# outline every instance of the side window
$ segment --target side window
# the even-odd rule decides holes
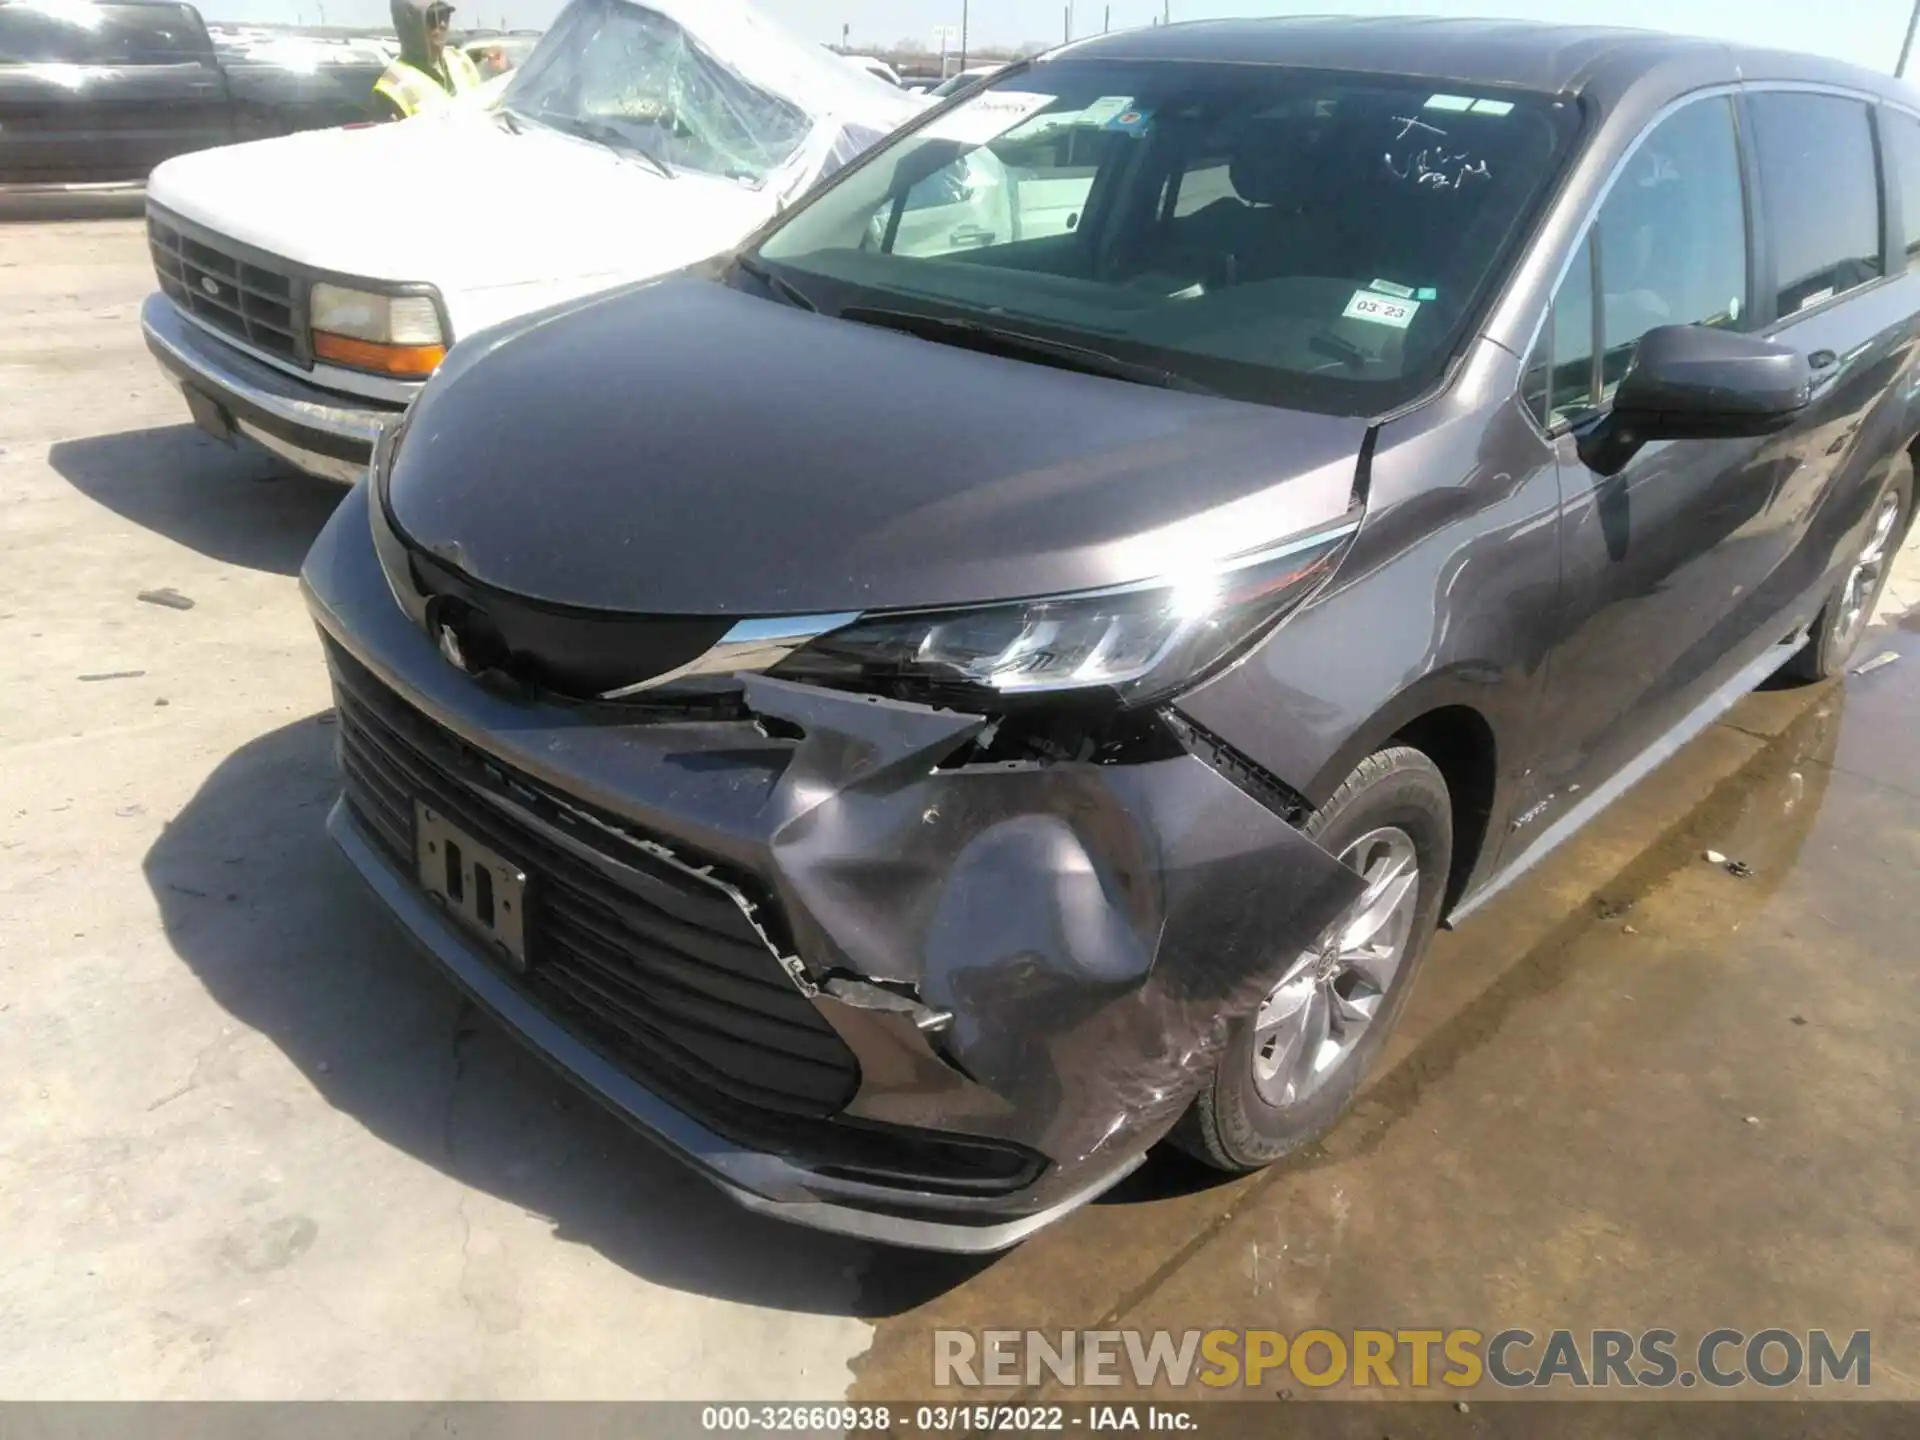
[[[1878,277],[1881,273],[1881,211],[1877,170],[1868,108],[1860,102],[1821,94],[1761,91],[1749,97],[1765,206],[1765,220],[1780,285],[1778,312],[1784,318]]]
[[[1888,190],[1898,194],[1905,232],[1904,249],[1910,262],[1920,258],[1920,121],[1904,113],[1888,109],[1882,111],[1882,133],[1888,145]]]
[[[1550,423],[1558,424],[1608,400],[1626,371],[1642,336],[1660,326],[1693,324],[1744,328],[1750,319],[1746,214],[1731,101],[1717,97],[1689,104],[1666,119],[1645,138],[1615,178],[1606,200],[1570,265],[1554,302]]]
[[[1593,247],[1591,234],[1581,242],[1556,298],[1551,328],[1554,339],[1551,374],[1549,424],[1560,424],[1597,404],[1593,390]]]
[[[1609,398],[1631,362],[1639,340],[1648,330],[1668,325],[1744,326],[1749,288],[1745,209],[1731,102],[1723,98],[1695,102],[1670,116],[1643,143],[1617,179],[1598,219],[1603,319],[1602,399]]]

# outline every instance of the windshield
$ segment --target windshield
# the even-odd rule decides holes
[[[760,183],[796,152],[810,130],[810,116],[801,108],[752,86],[697,45],[678,24],[655,11],[626,0],[573,0],[509,85],[501,103],[528,119],[652,156],[674,167]]]
[[[1546,189],[1577,126],[1573,102],[1521,92],[1447,87],[1433,81],[1212,63],[1115,63],[1083,58],[1044,63],[1006,78],[878,151],[869,162],[799,211],[764,242],[759,257],[825,310],[895,308],[1024,330],[1158,367],[1228,395],[1339,413],[1374,414],[1430,386]]]

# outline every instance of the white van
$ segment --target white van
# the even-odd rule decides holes
[[[679,269],[728,250],[814,183],[918,112],[923,103],[790,32],[742,0],[571,0],[525,65],[461,105],[406,121],[316,132],[186,155],[157,167],[148,184],[149,235],[160,286],[141,312],[149,349],[182,388],[195,421],[222,438],[244,433],[309,474],[350,482],[363,473],[380,427],[402,409],[459,338],[559,301]]]

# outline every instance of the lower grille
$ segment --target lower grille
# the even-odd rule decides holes
[[[483,844],[523,866],[528,874],[528,974],[512,979],[535,1001],[639,1080],[726,1134],[738,1131],[743,1116],[825,1117],[843,1108],[859,1086],[858,1062],[837,1033],[793,983],[733,896],[597,828],[560,840],[537,790],[402,703],[346,654],[329,645],[338,699],[340,748],[349,804],[407,874],[414,873],[414,804],[424,801]]]
[[[189,233],[188,227],[150,212],[148,219],[150,249],[162,291],[180,308],[261,351],[310,368],[311,364],[306,284],[288,272],[241,256],[213,237]]]

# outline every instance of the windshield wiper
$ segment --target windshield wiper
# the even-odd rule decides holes
[[[679,177],[664,160],[617,127],[606,123],[575,117],[549,117],[549,123],[581,138],[601,145],[617,153],[631,154],[644,161],[663,178],[674,180]]]
[[[1154,387],[1213,396],[1219,392],[1176,371],[1127,359],[1099,349],[1002,328],[971,319],[934,316],[890,309],[853,306],[839,311],[840,318],[912,334],[928,340]]]
[[[523,121],[509,109],[501,107],[494,110],[493,114],[498,124],[516,137],[525,133],[525,126]]]
[[[734,257],[734,264],[741,270],[775,291],[796,307],[809,312],[818,312],[818,306],[803,292],[782,277],[774,273],[762,262],[752,255],[741,254]]]

